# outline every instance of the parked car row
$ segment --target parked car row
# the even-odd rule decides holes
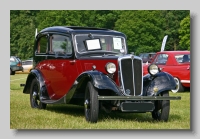
[[[26,72],[30,72],[33,68],[33,61],[34,60],[30,59],[23,61],[18,57],[16,56],[11,56],[10,59],[10,75],[15,75],[15,73]]]
[[[16,56],[10,56],[10,75],[15,75],[16,71],[23,71],[22,62],[20,58]]]
[[[185,91],[186,88],[190,88],[190,51],[164,51],[162,52],[157,52],[154,58],[151,63],[157,65],[160,69],[161,71],[166,72],[172,75],[174,78],[176,82],[176,88],[171,91],[175,93],[177,92],[181,92]],[[144,75],[148,74],[148,70],[149,64],[144,64],[143,67],[143,75]]]

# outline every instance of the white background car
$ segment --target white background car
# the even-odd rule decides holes
[[[22,61],[22,66],[24,70],[24,72],[30,72],[33,67],[33,60],[24,60],[26,61]]]

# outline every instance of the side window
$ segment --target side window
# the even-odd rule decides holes
[[[166,54],[161,54],[157,55],[156,59],[154,61],[155,64],[160,64],[165,65],[168,59],[168,55]]]
[[[72,46],[71,39],[69,37],[61,35],[55,35],[55,34],[51,36],[50,39],[50,53],[55,54],[63,54],[67,55],[65,54],[69,55],[72,54]]]
[[[12,57],[10,57],[10,61],[15,62],[15,59]]]
[[[148,58],[148,54],[144,54],[143,57],[144,58]]]
[[[177,55],[176,54],[175,58],[178,63],[181,63],[190,62],[190,55],[186,54],[185,55],[181,54]]]
[[[46,55],[48,48],[48,40],[46,36],[42,36],[39,40],[38,42],[37,53],[41,54],[39,53],[45,53]]]

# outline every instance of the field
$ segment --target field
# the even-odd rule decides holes
[[[190,92],[186,92],[174,93],[170,92],[170,96],[181,96],[181,100],[171,100],[170,107],[170,116],[168,122],[158,122],[153,120],[150,113],[127,113],[113,112],[109,114],[102,112],[99,115],[99,119],[97,124],[93,124],[86,122],[84,115],[84,108],[80,106],[68,105],[47,105],[46,110],[32,109],[30,106],[29,95],[23,93],[23,87],[20,87],[20,83],[25,83],[28,74],[16,74],[10,76],[10,129],[187,129],[191,129],[190,118]]]

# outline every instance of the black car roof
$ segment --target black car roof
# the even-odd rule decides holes
[[[65,32],[74,33],[95,32],[101,33],[99,32],[109,33],[120,34],[124,36],[126,35],[122,33],[121,32],[109,29],[103,28],[89,27],[73,26],[51,26],[53,27],[48,27],[40,31],[39,33],[48,32],[60,32],[67,33]]]

